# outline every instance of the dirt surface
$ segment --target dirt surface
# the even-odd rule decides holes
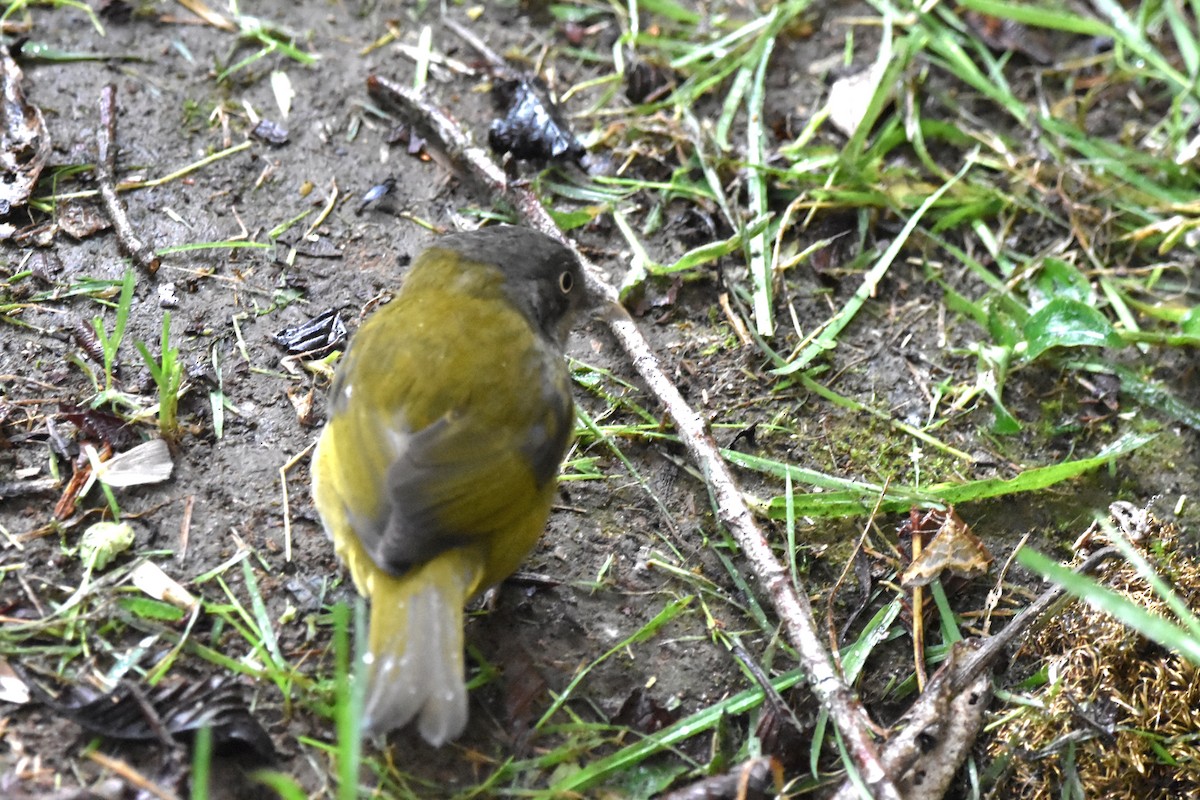
[[[332,211],[313,232],[330,257],[308,256],[309,248],[211,249],[167,254],[156,277],[140,274],[120,362],[119,387],[145,408],[156,403],[154,386],[131,343],[158,344],[164,312],[189,370],[171,481],[117,492],[137,536],[123,563],[144,554],[209,601],[251,603],[237,554],[246,551],[284,656],[309,680],[329,676],[332,667],[328,605],[355,597],[308,498],[308,453],[323,417],[326,376],[286,358],[274,335],[330,309],[339,309],[350,330],[397,286],[408,260],[435,237],[415,219],[441,230],[473,225],[492,202],[435,160],[418,158],[386,140],[395,122],[379,117],[364,85],[373,71],[407,81],[413,62],[388,45],[362,54],[399,17],[400,41],[414,45],[421,24],[432,24],[436,50],[470,62],[473,56],[429,12],[417,18],[393,7],[301,2],[257,10],[321,58],[309,68],[272,54],[218,82],[214,74],[255,49],[175,6],[104,21],[104,37],[75,9],[34,8],[32,36],[63,50],[131,56],[98,62],[24,64],[27,97],[45,113],[56,167],[94,163],[100,88],[117,85],[120,176],[157,177],[246,140],[250,146],[158,187],[123,193],[134,228],[156,247],[231,240],[268,242],[267,232],[303,214],[291,233],[302,233],[337,192]],[[407,732],[393,740],[392,756],[415,796],[443,796],[479,781],[506,757],[532,758],[555,733],[531,736],[531,727],[579,670],[638,632],[675,599],[690,604],[647,640],[623,647],[591,670],[566,707],[582,721],[609,722],[636,696],[665,719],[679,718],[754,683],[712,631],[723,628],[769,669],[791,666],[777,642],[752,621],[759,604],[722,564],[741,560],[714,523],[707,491],[677,444],[639,437],[617,438],[613,447],[586,437],[571,458],[592,458],[601,479],[567,481],[547,533],[524,568],[544,578],[505,583],[491,608],[470,618],[467,640],[487,679],[472,694],[472,724],[459,746],[435,751]],[[731,260],[693,280],[654,289],[674,301],[646,312],[640,321],[687,397],[709,417],[722,444],[853,479],[914,482],[913,444],[877,420],[765,378],[762,355],[739,345],[716,301],[726,282],[744,281],[744,268]],[[111,327],[113,310],[65,290],[84,278],[119,280],[129,266],[110,232],[75,241],[61,233],[46,247],[3,245],[6,302],[29,302],[0,327],[0,481],[34,481],[70,471],[69,460],[53,455],[49,420],[74,451],[87,437],[63,414],[90,404],[104,369],[86,356],[70,331],[100,314]],[[925,279],[916,259],[897,266],[828,361],[825,384],[915,425],[925,421],[932,386],[970,377],[976,363],[954,347],[977,338],[969,323],[944,312],[940,288]],[[1120,497],[1170,514],[1179,495],[1197,496],[1195,432],[1166,424],[1155,444],[1112,467],[1035,498],[978,503],[958,510],[1002,561],[1024,533],[1056,553],[1088,525],[1093,511]],[[931,456],[917,467],[926,482],[1010,475],[1017,464],[1047,464],[1097,450],[1124,429],[1117,416],[1093,426],[1076,425],[1087,389],[1061,385],[1054,370],[1033,368],[1016,373],[1005,392],[1015,413],[1062,435],[990,438],[988,407],[958,417],[936,435],[973,456],[971,465]],[[94,490],[62,524],[50,525],[61,487],[0,499],[5,622],[39,618],[79,586],[82,569],[68,551],[107,505]],[[2,789],[36,795],[97,780],[105,771],[79,754],[89,738],[43,707],[3,705]],[[330,763],[304,740],[333,741],[332,721],[268,681],[246,682],[250,706],[281,754],[277,765],[317,797],[331,791]],[[569,353],[580,361],[579,405],[602,423],[639,422],[638,406],[659,415],[603,327],[593,323],[573,336]],[[86,682],[97,676],[136,678],[170,648],[169,640],[130,626],[89,639],[68,634],[59,657],[40,651],[33,666]],[[846,29],[832,24],[783,45],[773,61],[768,108],[774,123],[807,116],[826,88],[805,66],[842,51]],[[858,287],[858,275],[834,267],[794,269],[785,276],[780,319],[822,320]],[[491,4],[469,27],[499,52],[536,54],[563,32],[533,12]],[[833,584],[864,522],[799,521],[800,560],[814,588]],[[479,80],[434,69],[435,95],[481,138],[492,113]],[[615,277],[623,274],[629,255],[613,229],[597,224],[578,233],[584,249]],[[883,722],[903,707],[883,691],[887,676],[906,670],[904,642],[859,690]],[[690,211],[681,204],[667,207],[668,225],[650,242],[663,262],[684,251]],[[192,635],[234,660],[259,661],[244,638],[207,620]],[[803,726],[788,747],[790,771],[805,763],[814,703],[799,689],[789,696]],[[708,761],[713,741],[701,735],[661,759],[663,775]],[[549,67],[559,87],[572,86],[601,71],[560,55]],[[251,111],[286,126],[289,140],[278,148],[250,138]],[[153,774],[168,776],[179,766],[132,744],[116,751]],[[1200,396],[1192,365],[1157,366],[1181,396]],[[285,70],[296,94],[285,120],[271,91],[270,71]],[[211,661],[186,653],[170,673],[191,679],[219,670]],[[782,494],[782,483],[746,472],[744,491],[763,499]],[[359,198],[387,178],[396,182],[388,197],[358,213]],[[91,619],[126,619],[111,597],[87,608]],[[219,384],[229,402],[217,437],[210,395]],[[553,782],[555,765],[522,774],[530,789]],[[125,429],[130,443],[154,436],[152,421]],[[873,240],[893,236],[904,220],[880,219]],[[61,192],[93,188],[86,172],[65,179]],[[739,742],[752,724],[744,715],[730,722]],[[566,104],[571,113],[588,108],[586,93]],[[777,341],[799,341],[788,320]],[[612,795],[636,794],[634,775]],[[855,600],[847,597],[833,608],[840,620]],[[173,287],[178,303],[161,302],[163,287]],[[812,239],[839,231],[833,218]],[[226,564],[219,578],[196,579]],[[876,520],[888,532],[899,517]]]

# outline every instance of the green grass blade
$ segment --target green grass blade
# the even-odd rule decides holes
[[[738,694],[675,723],[609,756],[593,761],[580,770],[556,782],[547,789],[548,796],[559,797],[570,792],[583,792],[598,785],[607,778],[624,773],[654,754],[669,749],[698,734],[711,730],[721,718],[745,713],[761,705],[765,697],[761,689],[754,688]],[[796,669],[772,680],[771,685],[780,693],[802,682],[804,676]]]
[[[838,336],[852,320],[868,299],[874,296],[879,283],[887,272],[926,212],[956,183],[972,168],[977,150],[966,156],[965,162],[956,175],[927,197],[875,264],[864,276],[861,284],[853,296],[837,314],[826,322],[820,335],[797,355],[787,366],[771,371],[776,375],[787,375],[807,368],[817,356],[836,346]]]
[[[1188,634],[1187,630],[1145,609],[1087,576],[1081,575],[1066,567],[1029,548],[1023,548],[1017,555],[1018,562],[1026,568],[1063,587],[1071,594],[1120,621],[1147,638],[1179,654],[1196,665],[1200,665],[1200,640]]]

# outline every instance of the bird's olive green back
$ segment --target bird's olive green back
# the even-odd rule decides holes
[[[479,549],[488,566],[484,586],[509,574],[538,539],[552,502],[557,472],[571,433],[573,413],[568,374],[559,346],[534,328],[503,292],[504,274],[490,266],[462,260],[455,252],[434,247],[416,261],[399,296],[364,323],[338,372],[331,398],[331,417],[321,444],[321,460],[332,459],[339,468],[327,470],[350,526],[377,565],[397,575],[455,545]]]

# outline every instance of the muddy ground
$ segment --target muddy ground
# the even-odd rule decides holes
[[[413,63],[390,46],[362,53],[396,21],[402,42],[413,44],[422,23],[433,25],[435,48],[469,62],[472,54],[439,25],[434,10],[311,1],[252,9],[321,57],[309,67],[272,54],[218,83],[215,75],[255,48],[173,6],[144,7],[128,19],[105,18],[103,37],[78,9],[33,7],[31,37],[64,50],[132,57],[72,63],[25,62],[26,94],[45,114],[56,166],[94,163],[100,88],[116,84],[121,178],[159,176],[245,140],[252,126],[247,109],[287,127],[282,147],[258,141],[181,179],[123,195],[136,230],[156,247],[228,240],[267,242],[267,232],[303,213],[302,231],[336,192],[332,213],[316,229],[323,257],[275,249],[213,249],[167,254],[156,277],[140,273],[117,381],[139,404],[152,405],[155,391],[131,343],[158,343],[163,315],[162,286],[174,286],[170,325],[189,372],[170,482],[120,491],[119,504],[134,526],[137,541],[124,559],[151,552],[166,572],[214,602],[228,599],[217,580],[190,583],[247,548],[282,651],[304,676],[327,676],[332,666],[327,605],[354,598],[309,501],[307,453],[323,420],[326,377],[285,358],[273,336],[326,310],[339,309],[352,333],[366,313],[396,287],[410,258],[434,238],[418,219],[440,230],[473,225],[492,202],[434,160],[415,157],[387,139],[395,123],[377,116],[364,84],[373,71],[407,81]],[[716,528],[706,488],[674,444],[632,437],[615,440],[636,474],[604,443],[587,440],[572,458],[593,458],[601,479],[568,481],[542,543],[525,566],[543,578],[505,583],[493,608],[469,621],[469,645],[501,675],[472,693],[472,726],[458,748],[434,752],[412,735],[398,736],[392,753],[417,795],[441,796],[479,780],[510,754],[528,758],[543,745],[528,730],[577,671],[640,629],[674,599],[693,597],[687,610],[647,641],[623,649],[591,671],[569,705],[584,720],[611,720],[636,693],[673,719],[754,684],[728,650],[713,640],[710,623],[735,631],[755,658],[790,666],[745,610],[753,601],[732,581],[718,554],[741,561]],[[640,320],[687,397],[715,422],[721,443],[845,477],[913,481],[912,442],[898,439],[885,425],[764,378],[765,358],[737,341],[716,303],[724,281],[744,281],[744,269],[734,259],[668,290],[678,294]],[[0,482],[51,478],[50,422],[74,448],[85,438],[64,414],[89,403],[97,390],[78,361],[99,373],[70,331],[99,313],[111,325],[112,310],[63,290],[85,278],[119,280],[129,266],[110,231],[76,241],[60,233],[45,247],[4,244],[5,301],[28,302],[0,325]],[[916,253],[892,272],[828,361],[836,390],[918,424],[924,420],[932,385],[971,377],[975,360],[953,350],[979,334],[943,307],[939,289],[924,278]],[[1023,534],[1058,553],[1113,499],[1152,504],[1168,520],[1179,495],[1197,496],[1195,432],[1167,422],[1156,444],[1095,474],[1033,498],[980,503],[958,509],[1002,561]],[[1014,464],[1047,464],[1097,449],[1124,429],[1117,416],[1091,427],[1074,426],[1086,388],[1061,385],[1054,369],[1032,368],[1015,375],[1006,395],[1019,417],[1062,425],[1062,435],[992,438],[987,406],[952,420],[937,436],[975,459],[925,476],[930,481],[1010,475]],[[0,611],[8,622],[35,619],[79,585],[81,571],[68,549],[106,506],[94,490],[62,524],[49,526],[61,487],[1,499]],[[104,770],[79,755],[89,737],[43,707],[2,705],[0,762],[6,788],[34,796],[94,781]],[[638,421],[630,403],[660,414],[602,326],[593,323],[573,336],[570,349],[587,381],[576,390],[582,408],[605,423]],[[318,797],[331,785],[328,762],[298,738],[332,741],[332,722],[309,707],[289,706],[277,685],[251,685],[251,706],[281,754],[278,766]],[[775,120],[809,114],[825,91],[824,77],[805,68],[843,49],[846,27],[831,23],[781,46],[772,64],[768,110]],[[478,20],[450,11],[498,51],[536,53],[564,33],[535,11],[489,3]],[[68,637],[68,659],[37,651],[36,667],[73,676],[115,675],[119,661],[146,633],[127,629],[91,640]],[[864,520],[800,522],[801,561],[818,590],[835,579]],[[797,268],[785,276],[785,298],[802,322],[827,317],[858,285],[858,277],[834,269]],[[473,79],[434,72],[436,96],[480,136],[492,112]],[[620,236],[603,223],[577,233],[585,250],[618,280],[629,258]],[[861,689],[881,721],[890,721],[902,704],[881,697],[885,676],[905,671],[904,643]],[[663,262],[682,252],[687,209],[679,203],[651,244]],[[247,655],[246,640],[201,624],[200,637],[235,660]],[[1191,365],[1165,363],[1158,368],[1182,396],[1200,396]],[[669,769],[709,759],[710,740],[700,736],[663,760]],[[560,56],[551,65],[558,86],[571,86],[598,70]],[[283,120],[267,76],[285,69],[296,94]],[[173,668],[178,676],[204,676],[220,670],[210,662],[187,654]],[[117,752],[166,777],[174,773],[141,745]],[[781,494],[783,484],[746,473],[744,489],[761,499]],[[210,399],[218,377],[229,404],[218,439]],[[396,186],[384,201],[358,212],[363,194],[390,177]],[[232,595],[248,603],[240,564],[221,574]],[[812,700],[800,690],[788,695],[805,727],[816,713]],[[697,585],[654,565],[658,561],[713,582],[699,601]],[[92,189],[87,172],[64,179],[63,191]],[[169,646],[156,639],[130,678]],[[873,237],[887,239],[903,221],[882,219]],[[550,767],[522,778],[533,788],[551,782]],[[790,769],[806,763],[806,741],[799,735]],[[799,340],[785,312],[778,343]],[[154,434],[150,423],[133,427],[133,442]],[[732,720],[733,737],[745,737],[748,719]],[[299,455],[287,472],[286,505],[279,470]],[[97,620],[116,611],[103,603],[92,610]],[[901,521],[892,516],[876,522],[886,532]],[[1185,540],[1196,515],[1185,505]],[[295,406],[312,397],[311,415]]]

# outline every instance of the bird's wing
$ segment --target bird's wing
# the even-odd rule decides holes
[[[462,325],[431,339],[415,329],[407,339],[386,346],[365,326],[335,389],[334,415],[330,422],[336,459],[345,474],[357,476],[355,485],[339,485],[348,523],[373,562],[396,576],[452,547],[493,540],[515,530],[524,531],[531,508],[538,508],[541,526],[562,456],[570,436],[574,416],[568,374],[560,354],[537,338],[519,315],[494,313],[486,317],[494,323],[484,330]],[[374,392],[382,402],[338,402],[337,392],[354,392],[371,370],[387,370],[387,392]],[[531,541],[516,543],[525,552],[534,543],[538,530]]]

